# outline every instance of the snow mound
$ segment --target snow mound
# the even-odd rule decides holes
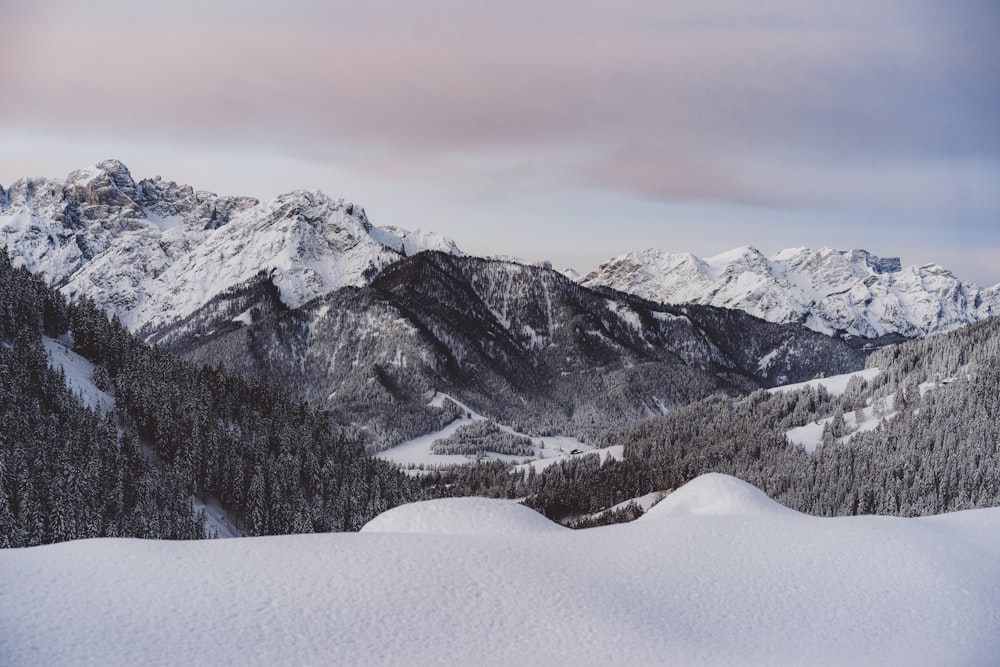
[[[394,508],[374,518],[362,528],[360,532],[440,534],[491,534],[498,535],[551,532],[568,530],[527,507],[511,501],[469,497],[439,499],[408,504]]]
[[[651,508],[642,518],[654,518],[703,515],[732,516],[767,515],[792,513],[799,514],[777,503],[756,487],[734,477],[719,473],[709,473],[697,477],[669,495],[662,501]]]

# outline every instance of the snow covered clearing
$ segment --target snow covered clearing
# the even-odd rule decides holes
[[[114,398],[111,394],[101,390],[94,384],[93,375],[94,367],[92,363],[72,350],[68,342],[45,337],[42,341],[49,358],[49,366],[54,369],[62,368],[69,388],[81,396],[84,404],[105,414],[113,409],[115,402]]]
[[[234,538],[242,536],[242,532],[228,516],[217,499],[211,498],[205,501],[194,496],[193,505],[195,512],[204,511],[206,532],[210,536],[215,536],[219,538]]]
[[[807,387],[811,388],[821,386],[832,396],[838,396],[842,395],[851,379],[857,376],[869,382],[880,374],[882,370],[873,368],[855,372],[810,380],[805,382],[783,385],[769,389],[768,392],[787,392],[796,391]]]
[[[858,415],[854,412],[846,412],[843,416],[844,426],[843,430],[846,435],[837,438],[835,442],[843,442],[850,439],[853,434],[874,430],[880,423],[895,416],[894,406],[896,401],[894,395],[878,399],[874,408],[872,405],[862,409],[862,420],[858,422]],[[807,453],[812,454],[822,441],[822,435],[825,427],[834,420],[831,416],[788,430],[785,434],[790,442],[801,445]]]
[[[559,450],[572,452],[554,455],[550,458],[542,458],[514,466],[514,471],[524,472],[532,467],[537,474],[550,466],[575,457],[581,457],[591,453],[596,453],[600,458],[602,464],[610,458],[617,460],[624,460],[624,445],[617,445],[600,449],[590,448],[573,453],[573,449],[567,449],[570,443],[579,442],[571,438],[550,437],[545,439],[551,446],[555,443],[567,441]]]
[[[921,519],[875,517],[813,518],[779,507],[755,489],[733,478],[707,474],[675,492],[636,522],[580,531],[540,528],[542,519],[507,502],[472,499],[433,501],[391,511],[360,534],[323,534],[181,543],[119,539],[89,540],[0,552],[0,663],[8,665],[274,665],[279,664],[696,665],[996,664],[1000,641],[1000,509],[981,509]]]
[[[378,457],[405,467],[415,466],[433,469],[440,466],[459,465],[467,464],[476,460],[474,456],[455,454],[433,454],[431,448],[436,440],[450,436],[462,426],[477,421],[483,421],[488,419],[451,396],[438,392],[428,404],[439,408],[447,398],[453,401],[469,416],[459,418],[438,431],[415,438],[378,453]],[[558,436],[531,437],[502,424],[498,426],[502,432],[530,438],[535,449],[534,457],[541,459],[538,463],[548,464],[573,452],[582,453],[593,451],[593,447],[572,437]],[[483,458],[490,460],[502,460],[514,462],[523,462],[528,457],[489,452]]]

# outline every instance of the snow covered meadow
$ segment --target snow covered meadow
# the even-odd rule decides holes
[[[634,523],[571,532],[514,503],[474,498],[440,500],[401,506],[372,520],[361,534],[326,534],[189,542],[100,539],[0,551],[0,663],[5,665],[380,664],[560,664],[923,665],[996,664],[1000,650],[1000,509],[984,509],[916,519],[878,517],[814,518],[780,507],[755,488],[731,477],[709,473],[668,496]]]

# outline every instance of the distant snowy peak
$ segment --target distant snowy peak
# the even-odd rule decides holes
[[[815,330],[830,334],[841,332],[866,337],[896,334],[913,337],[940,333],[1000,313],[1000,289],[983,289],[955,277],[951,272],[935,264],[904,268],[898,258],[880,258],[864,250],[841,251],[825,248],[819,250],[796,248],[783,250],[768,259],[754,247],[744,246],[703,260],[689,253],[669,253],[650,249],[613,258],[580,280],[585,287],[605,286],[663,303],[694,303],[740,309],[767,320],[780,323],[798,321]]]
[[[423,251],[436,251],[457,256],[463,256],[464,254],[453,240],[436,232],[419,229],[411,231],[395,226],[388,225],[375,228],[375,233],[386,232],[386,240],[382,242],[386,245],[394,243],[399,243],[398,247],[392,246],[408,257]]]
[[[315,191],[292,191],[263,203],[251,197],[223,197],[155,177],[136,183],[127,167],[118,160],[109,160],[70,173],[64,181],[35,178],[21,179],[0,193],[0,243],[8,248],[15,262],[42,273],[71,298],[86,293],[133,330],[153,330],[192,313],[216,295],[261,273],[268,274],[286,305],[293,308],[339,287],[366,284],[388,264],[427,248],[461,255],[455,243],[436,233],[373,227],[362,207]]]

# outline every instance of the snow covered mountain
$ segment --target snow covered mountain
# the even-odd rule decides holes
[[[135,182],[126,166],[115,159],[69,173],[64,181],[27,177],[0,191],[0,244],[7,246],[15,263],[44,274],[49,282],[74,299],[86,293],[104,310],[115,313],[127,327],[148,337],[196,312],[217,296],[262,274],[270,277],[282,303],[292,309],[341,287],[366,285],[387,266],[426,249],[461,256],[454,242],[434,232],[373,226],[360,206],[313,191],[292,191],[264,203],[249,197],[226,197],[155,178]],[[1000,285],[983,290],[935,264],[903,268],[898,258],[878,258],[864,250],[788,249],[768,258],[750,246],[707,258],[649,250],[615,257],[578,281],[586,287],[609,287],[654,301],[673,304],[692,303],[739,309],[775,323],[800,322],[824,334],[845,333],[860,337],[920,336],[943,332],[1000,313]]]
[[[366,425],[376,446],[388,446],[441,427],[426,403],[439,391],[454,396],[479,412],[525,432],[544,434],[561,433],[593,438],[601,431],[661,413],[716,391],[737,392],[861,368],[866,352],[798,325],[769,324],[739,311],[703,306],[664,306],[619,292],[596,293],[545,267],[426,251],[392,264],[364,287],[337,289],[296,309],[282,308],[266,275],[221,295],[177,325],[165,327],[151,339],[197,364],[221,365],[240,374],[263,377],[289,391],[294,397],[332,410],[346,421]]]
[[[271,277],[286,305],[293,308],[341,286],[365,284],[386,266],[408,255],[429,248],[460,255],[455,243],[437,234],[372,226],[363,209],[341,199],[335,200],[318,191],[293,191],[263,203],[249,197],[223,197],[157,178],[135,182],[126,166],[117,160],[110,160],[70,173],[64,181],[35,178],[21,179],[0,193],[0,244],[7,246],[15,262],[40,273],[72,298],[86,293],[102,308],[115,313],[132,331],[152,331],[192,313],[218,294],[263,272]]]
[[[864,250],[840,251],[824,248],[817,251],[805,248],[786,249],[769,258],[752,247],[741,247],[703,260],[688,253],[668,253],[653,249],[630,253],[611,259],[580,280],[585,287],[606,286],[664,303],[695,303],[740,309],[772,322],[800,322],[817,331],[829,334],[842,333],[870,338],[893,334],[911,337],[941,333],[1000,313],[1000,291],[996,287],[985,289],[961,280],[945,268],[934,264],[904,268],[898,258],[879,258]]]

